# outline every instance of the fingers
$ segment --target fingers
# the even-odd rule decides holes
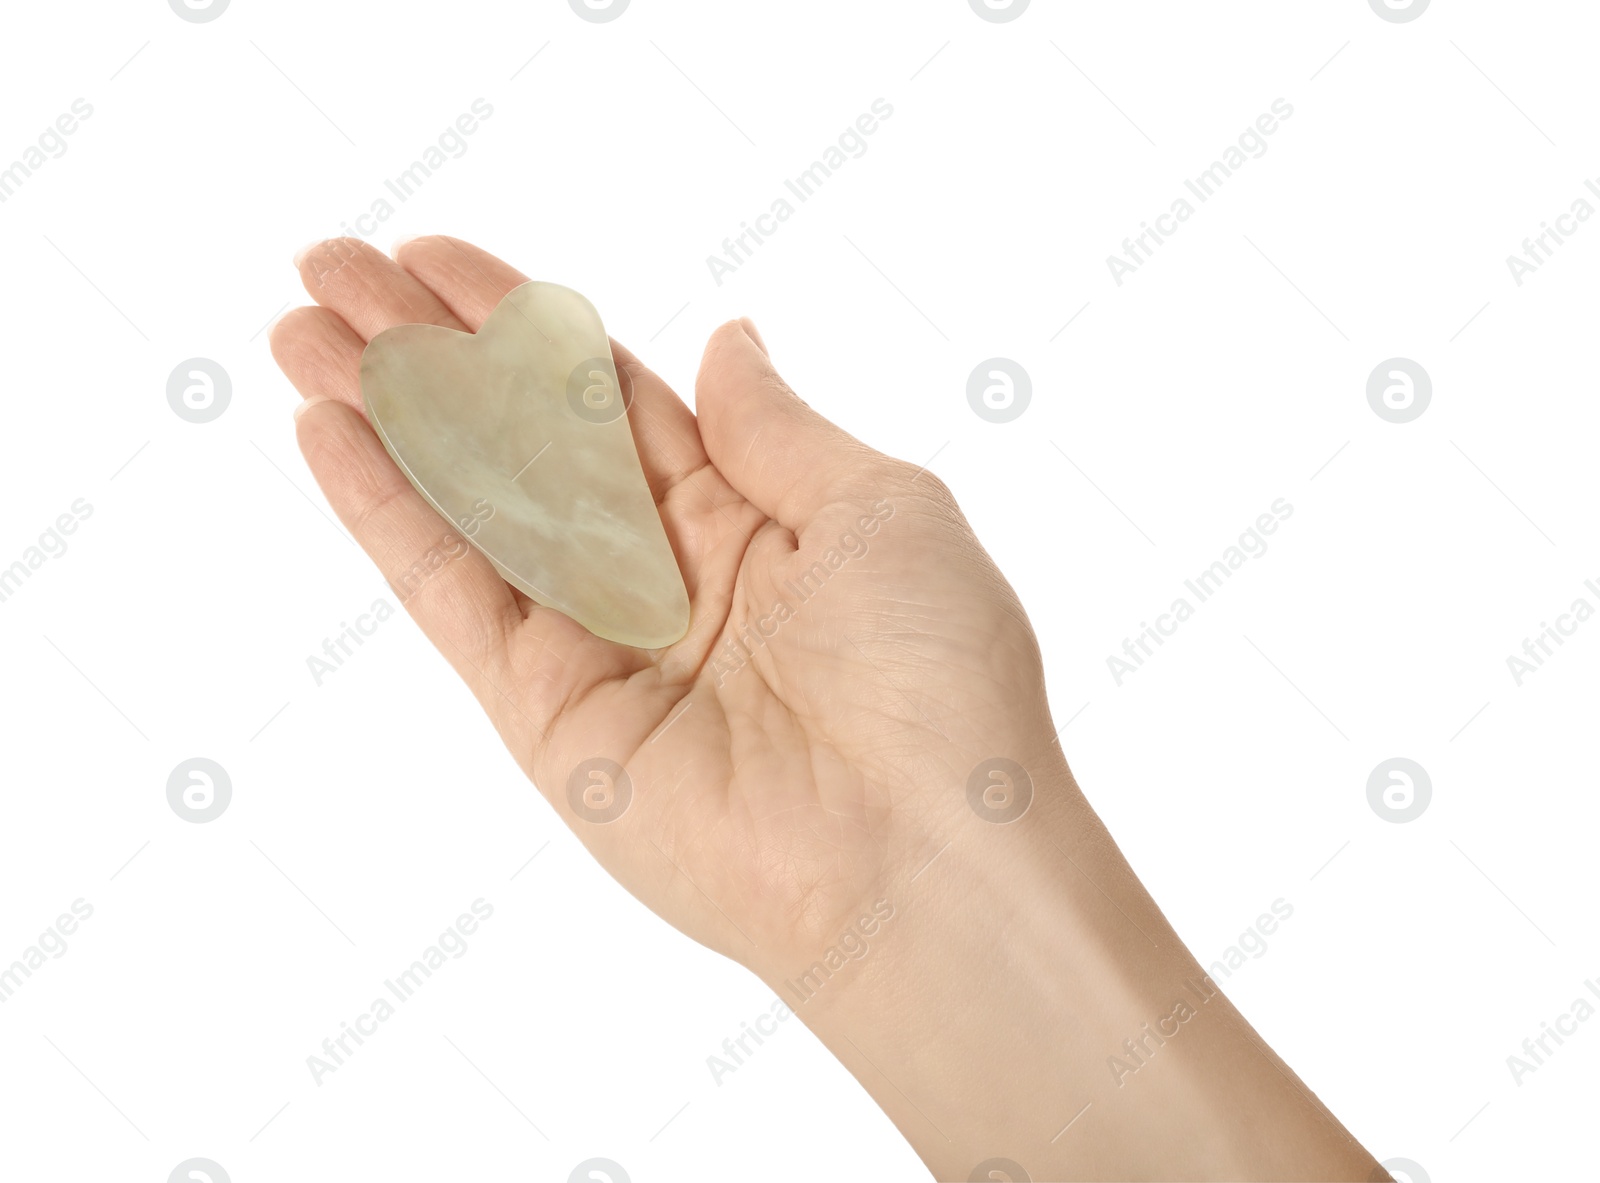
[[[295,260],[305,286],[317,303],[339,314],[363,341],[369,341],[386,328],[405,323],[422,323],[463,330],[465,326],[429,287],[381,252],[358,239],[344,238],[321,241]]]
[[[700,433],[710,459],[738,492],[795,534],[832,504],[854,503],[870,489],[872,468],[886,459],[804,404],[782,380],[755,337],[737,320],[721,326],[708,342],[695,387]]]
[[[363,406],[359,378],[359,368],[364,342],[337,313],[318,306],[305,306],[290,311],[273,326],[269,340],[275,360],[303,398],[323,397],[335,399],[361,412]]]
[[[508,633],[523,621],[511,589],[484,556],[470,545],[433,510],[392,462],[366,421],[344,400],[312,393],[297,414],[297,436],[306,461],[333,509],[421,627],[485,705],[498,707],[496,685],[503,684]]]
[[[432,291],[471,331],[476,332],[506,294],[530,279],[514,267],[486,251],[462,240],[446,236],[425,236],[404,241],[394,248],[394,257],[399,265]]]
[[[295,261],[306,287],[321,306],[294,309],[274,326],[270,346],[286,375],[306,399],[297,415],[297,434],[307,462],[332,506],[424,631],[486,705],[499,696],[488,683],[505,664],[507,630],[523,622],[518,599],[484,556],[468,545],[411,486],[361,416],[360,361],[366,342],[383,330],[400,323],[430,323],[461,330],[464,326],[430,290],[385,255],[357,239],[335,239],[315,245]]]
[[[622,383],[631,387],[630,423],[652,493],[658,502],[676,485],[708,463],[693,414],[669,386],[622,346],[612,341],[613,353]],[[475,332],[506,294],[529,280],[519,270],[466,241],[446,236],[429,236],[407,240],[394,251],[400,266],[428,288],[470,330]]]
[[[463,324],[428,287],[378,251],[357,239],[333,239],[315,245],[295,260],[305,285],[320,305],[293,309],[274,326],[270,340],[275,359],[304,397],[322,396],[336,399],[361,411],[363,407],[359,379],[361,356],[367,341],[385,329],[400,323],[429,323],[462,330]]]

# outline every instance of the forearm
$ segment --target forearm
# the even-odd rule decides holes
[[[1063,763],[1041,779],[1029,814],[1006,826],[948,818],[946,848],[930,840],[922,860],[910,860],[884,897],[893,912],[865,956],[819,983],[780,973],[771,984],[874,1096],[939,1179],[968,1179],[977,1165],[994,1157],[1014,1160],[1034,1179],[1371,1179],[1377,1165],[1249,1027],[1179,940],[1081,797]]]

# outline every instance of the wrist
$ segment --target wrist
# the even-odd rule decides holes
[[[908,860],[864,911],[872,931],[835,946],[844,955],[766,977],[779,997],[818,1035],[875,1098],[939,1178],[966,1179],[979,1162],[1008,1158],[1036,1179],[1166,1177],[1366,1179],[1375,1164],[1258,1038],[1182,945],[1077,790],[1063,760],[1034,778],[1035,799],[1024,817],[1004,825],[986,824],[965,805],[945,818],[944,839]]]

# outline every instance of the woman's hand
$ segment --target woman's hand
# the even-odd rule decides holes
[[[695,387],[696,414],[621,345],[612,350],[633,398],[628,421],[692,601],[689,634],[660,652],[617,646],[514,591],[408,484],[363,418],[358,369],[365,342],[393,324],[424,322],[473,332],[524,275],[468,243],[438,237],[407,241],[392,260],[355,239],[321,243],[296,261],[317,306],[290,312],[272,333],[274,356],[306,400],[297,413],[300,447],[331,505],[482,704],[518,762],[606,868],[635,895],[684,932],[755,970],[861,1081],[941,1179],[1236,1178],[1369,1180],[1383,1172],[1217,991],[1155,906],[1074,784],[1050,722],[1037,643],[1019,602],[936,477],[870,449],[812,411],[783,383],[749,322],[727,323],[711,336]]]
[[[808,408],[780,379],[752,325],[729,322],[711,336],[696,385],[696,413],[627,350],[614,345],[617,368],[634,395],[628,419],[692,601],[691,627],[683,641],[655,652],[603,642],[565,616],[514,591],[409,485],[363,419],[358,367],[364,343],[389,326],[420,321],[474,332],[504,295],[528,278],[478,247],[441,236],[408,241],[393,260],[355,239],[320,244],[297,262],[317,306],[294,310],[274,328],[271,347],[284,371],[308,401],[298,418],[300,447],[332,506],[484,706],[516,760],[611,873],[654,910],[696,939],[763,973],[806,967],[885,894],[909,861],[931,858],[978,762],[994,756],[1037,767],[1054,749],[1036,644],[1018,601],[935,476],[867,448]],[[457,556],[428,579],[415,573],[429,552]],[[1028,790],[996,780],[990,799]]]

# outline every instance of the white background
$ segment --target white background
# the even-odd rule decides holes
[[[1595,621],[1518,686],[1505,660],[1600,577],[1592,520],[1597,218],[1518,287],[1504,260],[1599,179],[1591,4],[1438,0],[1413,23],[1382,21],[1366,3],[1034,4],[1012,23],[987,23],[962,0],[775,5],[638,0],[614,23],[585,23],[561,0],[441,5],[239,0],[208,24],[147,1],[8,8],[0,114],[0,168],[82,97],[94,113],[0,208],[7,388],[0,565],[11,564],[78,498],[93,514],[1,607],[7,776],[0,854],[0,964],[14,958],[80,896],[95,913],[0,1009],[0,1176],[161,1181],[182,1158],[210,1156],[236,1180],[479,1177],[561,1181],[579,1160],[605,1154],[644,1180],[922,1178],[920,1164],[863,1092],[796,1021],[718,1086],[705,1059],[771,1003],[759,982],[665,927],[597,869],[503,752],[475,705],[402,613],[318,687],[306,659],[388,590],[330,515],[293,444],[294,393],[271,364],[264,326],[302,294],[290,255],[359,216],[478,97],[495,114],[372,238],[448,231],[592,297],[612,331],[687,395],[709,330],[749,313],[795,389],[862,439],[945,477],[1033,615],[1066,748],[1084,788],[1183,937],[1209,963],[1280,896],[1295,914],[1224,987],[1272,1044],[1379,1158],[1409,1157],[1437,1181],[1571,1175],[1591,1163],[1600,1022],[1590,1021],[1518,1085],[1505,1061],[1600,978],[1593,900]],[[305,1061],[477,897],[496,909],[469,947],[319,1088]],[[1294,507],[1272,542],[1120,687],[1105,661],[1279,497]],[[720,287],[705,262],[880,97],[895,113],[818,195]],[[1117,286],[1105,262],[1281,96],[1295,114],[1144,267]],[[194,755],[226,767],[234,799],[216,822],[188,825],[167,806],[167,774]],[[1027,368],[1034,401],[1014,423],[985,423],[965,402],[972,367],[1000,355]],[[1367,804],[1367,774],[1394,755],[1426,767],[1434,797],[1416,822],[1389,824]],[[1427,412],[1398,426],[1368,407],[1367,374],[1395,355],[1417,360],[1434,382]],[[198,355],[230,373],[232,402],[213,423],[186,423],[167,406],[168,373]]]

